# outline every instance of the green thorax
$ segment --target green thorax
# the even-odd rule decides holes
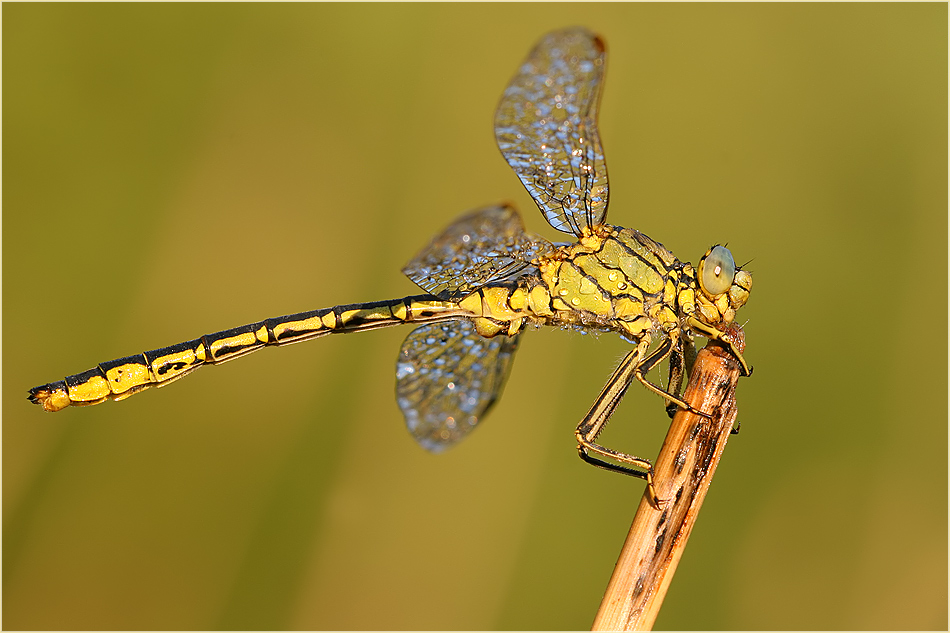
[[[560,247],[548,256],[541,258],[538,266],[543,285],[550,294],[553,316],[548,320],[558,323],[587,325],[617,330],[637,338],[645,331],[670,331],[677,322],[677,298],[683,265],[663,246],[636,230],[604,225],[572,244]]]

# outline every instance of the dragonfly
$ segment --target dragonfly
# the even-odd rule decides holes
[[[402,344],[396,363],[396,397],[411,436],[425,449],[438,453],[470,435],[501,394],[522,335],[528,327],[546,326],[617,334],[632,345],[575,431],[579,456],[595,466],[645,479],[650,499],[658,504],[651,460],[605,447],[596,441],[630,385],[635,381],[665,399],[670,416],[680,407],[702,415],[679,397],[695,356],[694,335],[720,341],[738,361],[743,376],[752,373],[741,353],[723,332],[749,298],[753,279],[721,244],[710,248],[696,266],[679,260],[665,247],[637,230],[607,224],[608,186],[606,162],[596,123],[605,74],[606,48],[602,38],[577,26],[546,34],[529,54],[505,89],[494,116],[495,138],[501,152],[552,227],[575,238],[572,242],[554,243],[526,231],[523,219],[509,203],[477,209],[457,219],[402,269],[425,293],[391,300],[343,305],[267,319],[158,349],[102,363],[86,371],[29,390],[29,399],[47,411],[122,400],[151,387],[163,387],[205,365],[216,365],[269,346],[280,346],[338,333],[360,332],[404,324],[416,325]],[[669,377],[666,389],[648,380],[647,373],[668,358]]]

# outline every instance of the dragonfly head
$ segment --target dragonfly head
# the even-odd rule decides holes
[[[752,285],[752,277],[750,273],[737,267],[730,251],[725,246],[717,245],[709,249],[701,259],[696,271],[696,279],[700,292],[696,293],[696,305],[698,315],[709,324],[729,323],[734,320],[735,312],[748,301]]]

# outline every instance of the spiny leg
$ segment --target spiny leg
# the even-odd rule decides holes
[[[716,328],[706,324],[691,316],[687,321],[687,325],[692,329],[711,340],[715,340],[726,346],[739,363],[741,368],[741,375],[746,376],[751,376],[753,368],[746,363],[742,354],[728,338],[724,338],[724,333]]]
[[[647,484],[647,493],[652,504],[659,508],[663,503],[657,496],[653,480],[653,465],[649,460],[616,451],[595,443],[596,439],[603,429],[631,383],[643,356],[649,345],[649,340],[644,340],[622,360],[595,401],[587,415],[576,428],[575,435],[578,442],[578,451],[581,458],[594,466],[644,479]],[[621,464],[610,463],[594,456],[590,453],[615,460]]]
[[[682,384],[683,377],[686,372],[686,366],[684,356],[680,349],[674,345],[669,357],[669,376],[667,388],[669,392],[679,395]],[[676,404],[667,399],[665,408],[667,413],[670,418],[674,417],[679,408]]]
[[[681,392],[683,381],[691,374],[697,352],[692,339],[685,331],[680,330],[680,345],[674,345],[670,353],[668,391],[678,396]],[[680,407],[667,399],[666,410],[669,417],[673,418]]]
[[[650,390],[664,398],[670,403],[667,408],[674,405],[695,414],[708,418],[711,416],[696,409],[680,398],[677,393],[668,392],[646,379],[645,375],[654,367],[671,354],[679,340],[679,332],[674,332],[662,341],[659,346],[639,363],[634,370],[634,374],[638,381]],[[649,339],[638,345],[638,349],[645,343],[649,344]],[[682,354],[677,348],[677,355]]]

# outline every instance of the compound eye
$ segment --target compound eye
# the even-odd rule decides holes
[[[703,258],[700,282],[704,291],[711,296],[716,296],[728,291],[734,281],[736,270],[734,259],[730,251],[722,246],[716,246]]]

